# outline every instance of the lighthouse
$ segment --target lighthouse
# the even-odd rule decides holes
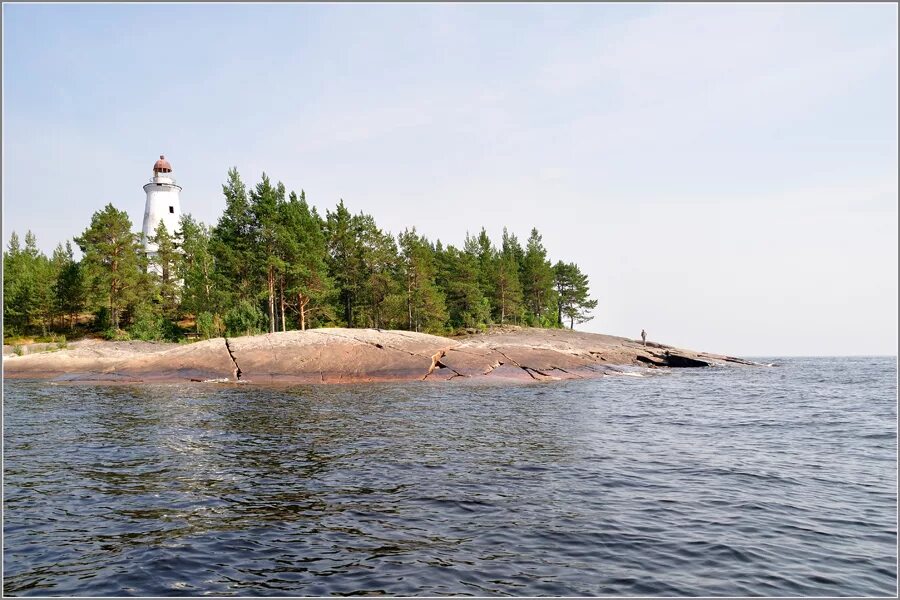
[[[167,230],[173,237],[178,229],[181,216],[180,205],[180,193],[182,188],[176,184],[172,174],[171,164],[166,160],[164,155],[160,155],[153,167],[153,176],[149,183],[143,186],[146,196],[142,241],[151,263],[157,249],[157,245],[148,240],[155,235],[155,231],[160,222],[164,223]]]

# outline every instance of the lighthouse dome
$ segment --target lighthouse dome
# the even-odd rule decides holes
[[[164,155],[160,155],[159,159],[155,163],[153,169],[154,174],[161,173],[170,173],[172,170],[171,164],[166,160]]]

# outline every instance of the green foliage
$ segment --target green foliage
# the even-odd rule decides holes
[[[223,303],[226,306],[238,301],[251,299],[254,295],[252,275],[255,251],[253,235],[253,218],[245,187],[236,169],[232,168],[228,172],[228,181],[222,186],[226,204],[225,209],[216,226],[211,232],[209,246],[216,267],[213,277],[224,294]]]
[[[450,245],[439,257],[440,268],[437,280],[441,288],[445,292],[450,326],[456,328],[484,328],[490,321],[490,302],[483,294],[480,282],[480,273],[477,246],[467,244],[471,248],[467,251],[461,251]]]
[[[131,339],[150,341],[179,341],[181,337],[181,332],[177,325],[172,321],[164,316],[146,308],[143,308],[136,313],[133,318],[133,323],[128,331]]]
[[[54,285],[55,301],[55,307],[60,317],[68,317],[71,327],[73,327],[77,316],[86,306],[88,292],[85,283],[81,264],[75,261],[71,245],[67,240],[64,253],[60,255],[58,263],[58,274]]]
[[[110,312],[108,307],[102,306],[93,312],[93,324],[98,331],[105,331],[111,328]]]
[[[17,355],[18,356],[23,356],[24,354],[24,349],[22,345],[17,344],[13,346],[13,353]]]
[[[129,341],[131,338],[128,332],[124,330],[110,328],[103,331],[102,336],[105,339],[109,341]]]
[[[557,291],[557,302],[558,306],[557,323],[559,327],[564,327],[564,319],[568,319],[570,329],[574,327],[575,323],[584,323],[593,318],[588,312],[596,308],[598,302],[589,298],[588,277],[582,273],[575,263],[565,263],[559,260],[554,266],[554,272]]]
[[[109,322],[112,329],[119,329],[122,314],[131,303],[138,299],[141,291],[146,289],[146,281],[141,275],[143,253],[139,245],[139,237],[131,231],[131,223],[127,214],[108,204],[103,210],[94,213],[90,226],[75,240],[84,254],[82,264],[90,292],[90,301],[96,306],[106,306],[109,310]]]
[[[353,218],[357,236],[357,251],[363,275],[357,297],[358,303],[355,326],[379,328],[391,321],[390,304],[388,299],[399,290],[397,275],[398,249],[393,237],[379,229],[370,215],[361,214]]]
[[[264,283],[265,287],[263,294],[267,300],[269,332],[274,332],[276,327],[275,308],[275,289],[277,273],[284,269],[284,264],[278,254],[279,244],[279,226],[278,222],[279,204],[283,202],[285,190],[282,184],[272,185],[267,175],[263,173],[261,181],[250,194],[250,212],[253,218],[250,230],[255,254],[248,257],[254,267],[257,280]]]
[[[414,229],[405,231],[399,235],[401,264],[399,269],[405,289],[407,325],[409,330],[439,333],[446,327],[448,316],[444,295],[438,287],[435,278],[437,269],[435,251],[423,236],[419,236]]]
[[[327,302],[333,295],[333,281],[328,271],[326,239],[321,218],[307,203],[305,193],[302,189],[299,196],[292,192],[288,201],[280,206],[282,225],[279,232],[279,246],[284,265],[280,280],[281,296],[287,298],[286,306],[295,312],[299,329],[305,329],[311,325],[324,324],[334,320],[334,312]],[[286,328],[287,315],[282,314],[282,326]]]
[[[533,228],[527,243],[525,252],[521,263],[523,292],[526,309],[526,322],[531,325],[541,327],[554,326],[556,321],[552,317],[552,310],[555,304],[554,274],[540,235],[537,229]]]
[[[199,337],[252,334],[267,331],[335,326],[407,329],[440,334],[448,331],[482,329],[494,323],[557,327],[586,322],[598,302],[589,298],[588,281],[575,264],[559,261],[552,267],[538,230],[532,229],[525,247],[505,228],[498,248],[483,227],[476,236],[466,235],[462,248],[430,241],[411,227],[396,236],[379,228],[372,214],[352,214],[342,200],[322,218],[301,189],[299,196],[265,175],[249,192],[236,169],[231,168],[222,187],[226,208],[213,229],[184,214],[174,236],[160,223],[148,241],[157,245],[148,258],[125,213],[109,205],[94,214],[89,227],[75,240],[84,255],[80,262],[74,259],[71,244],[58,245],[49,259],[38,251],[32,232],[26,234],[24,247],[14,232],[4,253],[4,318],[7,333],[45,333],[51,329],[76,331],[76,317],[87,309],[95,314],[94,327],[110,339],[183,340],[176,322],[182,315],[193,315]]]
[[[38,250],[35,236],[29,230],[25,237],[26,243],[24,249],[20,247],[19,239],[15,231],[11,234],[8,246],[8,251],[4,252],[4,324],[12,331],[24,333],[31,326],[38,325],[45,335],[53,315],[53,287],[55,278],[53,265],[47,257]]]
[[[224,315],[224,322],[227,336],[237,336],[254,335],[262,332],[266,321],[266,317],[256,304],[246,300],[242,300]]]
[[[220,336],[225,332],[224,324],[220,318],[212,313],[208,312],[202,312],[196,315],[196,323],[197,331],[203,339],[208,339]]]
[[[325,229],[327,237],[327,248],[328,252],[327,265],[333,276],[342,323],[347,326],[353,326],[354,309],[363,276],[357,237],[351,215],[341,199],[334,212],[326,211],[326,220]]]
[[[515,254],[505,243],[494,264],[494,276],[491,297],[495,311],[494,317],[501,325],[511,322],[517,324],[524,319],[524,304],[522,288],[519,272],[519,264]],[[504,228],[504,239],[507,232]]]
[[[177,315],[180,285],[178,277],[182,270],[182,253],[176,250],[176,239],[169,234],[163,221],[160,221],[148,241],[156,246],[156,251],[148,257],[148,268],[159,276],[154,278],[156,307],[155,312],[168,319],[174,319]]]
[[[180,290],[181,300],[181,311],[195,315],[208,311],[217,312],[222,305],[221,280],[216,275],[216,265],[212,250],[212,241],[208,228],[188,214],[181,217],[178,235],[181,241],[182,258],[179,262],[179,277],[183,283]]]

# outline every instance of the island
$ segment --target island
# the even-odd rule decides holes
[[[586,379],[634,373],[625,367],[668,368],[708,367],[718,365],[756,365],[748,360],[607,335],[559,329],[507,327],[453,338],[397,330],[326,328],[238,337],[217,338],[187,344],[90,340],[72,343],[65,349],[18,356],[4,355],[4,378],[26,378],[78,382],[201,382],[266,384],[273,383],[319,384],[415,381],[455,382],[470,381],[497,381],[524,382]]]

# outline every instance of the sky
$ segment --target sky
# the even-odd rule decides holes
[[[3,241],[32,229],[45,253],[86,229],[94,212],[111,202],[140,227],[152,164],[164,153],[182,187],[182,210],[213,226],[224,208],[221,186],[232,165],[251,186],[265,173],[294,190],[302,190],[323,215],[342,198],[351,211],[372,214],[381,228],[396,234],[410,226],[433,240],[458,246],[483,226],[498,244],[504,226],[524,241],[536,225],[553,260],[575,261],[588,276],[599,308],[581,330],[635,337],[645,328],[648,339],[699,350],[747,356],[898,354],[898,43],[897,4],[666,4],[207,4],[3,5]]]

